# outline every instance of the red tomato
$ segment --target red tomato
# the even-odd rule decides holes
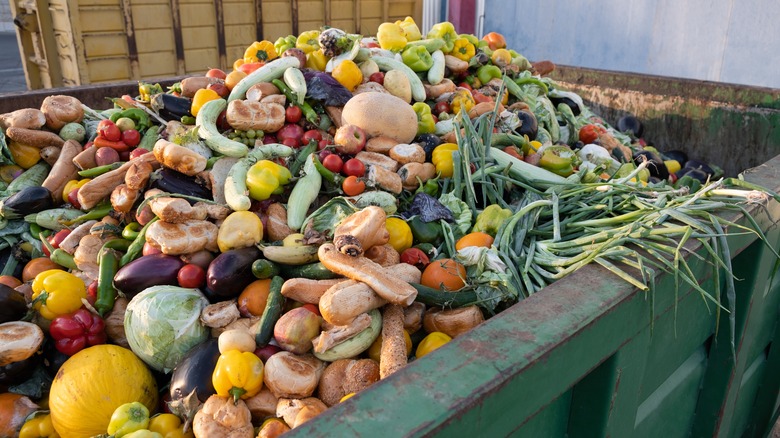
[[[141,139],[141,135],[137,130],[133,129],[129,129],[122,132],[122,136],[121,138],[124,143],[131,147],[135,147],[140,143]]]
[[[308,144],[310,140],[315,140],[318,142],[322,140],[323,140],[323,138],[322,134],[319,130],[315,129],[312,129],[305,132],[304,132],[303,136],[302,141],[304,144]]]
[[[199,288],[205,285],[206,277],[206,271],[198,265],[194,264],[185,264],[178,272],[177,277],[179,286],[186,288]]]
[[[324,139],[319,141],[318,142],[318,150],[324,150],[328,145],[329,147],[329,141]]]
[[[230,93],[230,91],[227,86],[223,83],[217,83],[213,84],[208,84],[207,89],[215,91],[219,96],[223,98],[227,97]]]
[[[332,172],[336,173],[340,173],[344,164],[343,160],[338,155],[334,154],[329,154],[324,158],[322,162],[323,166]]]
[[[237,70],[242,72],[248,75],[255,71],[264,65],[264,63],[260,62],[255,62],[251,63],[246,63],[239,66]]]
[[[350,176],[360,177],[364,176],[365,172],[365,165],[359,160],[355,158],[351,158],[344,163],[343,170],[344,174]]]
[[[342,189],[346,195],[351,196],[355,196],[359,194],[364,192],[366,187],[365,183],[354,176],[349,176],[345,178],[342,184]]]
[[[302,110],[298,106],[294,105],[293,106],[287,107],[285,113],[285,119],[287,123],[297,123],[301,120],[302,116]]]
[[[590,124],[582,127],[579,132],[579,140],[586,144],[591,144],[595,142],[598,138],[600,134],[606,133],[606,129],[599,125],[594,124]]]
[[[423,270],[430,262],[429,258],[425,252],[418,248],[411,247],[413,248],[408,248],[403,251],[400,256],[400,262],[409,264],[414,266],[421,270]]]
[[[90,304],[94,306],[95,303],[97,299],[97,288],[98,284],[97,280],[93,280],[89,285],[87,289],[87,299]]]
[[[98,125],[97,131],[99,136],[109,141],[115,142],[121,140],[121,132],[119,128],[115,123],[109,120],[101,120]]]
[[[207,77],[222,79],[222,80],[226,79],[226,74],[223,70],[215,68],[211,68],[213,69],[209,69],[205,75]]]
[[[130,154],[130,159],[136,158],[146,153],[151,152],[147,150],[142,148],[135,148]]]
[[[472,92],[473,88],[469,83],[464,81],[459,84],[458,83],[458,87],[463,88],[465,88]]]
[[[383,85],[384,79],[384,73],[380,72],[372,73],[369,77],[369,81],[372,82],[379,83],[377,84]]]
[[[293,138],[284,138],[281,143],[285,145],[293,148],[297,148],[300,147],[300,143],[297,139]]]
[[[471,92],[476,104],[487,102],[490,103],[494,102],[492,98],[476,90]]]
[[[76,208],[81,210],[81,206],[79,201],[78,200],[78,194],[79,188],[75,188],[69,192],[68,197],[67,195],[68,202]]]
[[[437,102],[434,108],[434,114],[438,115],[442,113],[449,113],[451,112],[451,108],[449,103],[445,100],[442,101],[438,102]]]

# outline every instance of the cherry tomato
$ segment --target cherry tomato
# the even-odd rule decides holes
[[[332,172],[336,173],[340,173],[344,164],[343,160],[338,155],[334,154],[329,154],[324,158],[322,162],[323,166]]]
[[[90,304],[94,306],[95,303],[97,299],[97,288],[98,284],[97,280],[93,280],[89,285],[87,289],[87,299]]]
[[[121,132],[119,128],[115,123],[109,120],[101,120],[98,125],[97,131],[100,136],[105,139],[113,142],[121,140]]]
[[[346,195],[351,196],[355,196],[359,194],[364,192],[366,187],[365,182],[361,181],[355,176],[349,176],[345,178],[342,184],[342,189]]]
[[[355,158],[351,158],[344,163],[343,171],[345,175],[352,176],[360,177],[364,176],[365,172],[365,165],[359,160]]]
[[[227,97],[230,93],[230,91],[227,86],[223,83],[217,83],[213,84],[209,84],[206,88],[215,91],[219,96],[223,98]]]
[[[590,124],[582,127],[579,132],[579,140],[586,144],[591,144],[597,140],[600,134],[606,133],[606,129],[599,125]]]
[[[80,188],[75,188],[69,192],[68,197],[67,195],[68,202],[76,208],[81,210],[81,206],[79,201],[78,200],[78,193]]]
[[[465,88],[472,92],[473,88],[469,83],[464,81],[458,84],[458,87],[463,88]]]
[[[323,150],[328,146],[330,142],[327,140],[323,139],[318,142],[318,150]]]
[[[372,74],[369,76],[369,81],[372,82],[379,83],[377,84],[383,85],[384,79],[385,74],[381,72],[377,72]]]
[[[490,103],[494,102],[492,98],[478,91],[474,90],[473,92],[472,90],[472,95],[475,101],[475,103],[486,103],[484,102]]]
[[[217,78],[220,79],[225,80],[227,75],[226,74],[223,70],[216,68],[211,68],[213,69],[209,69],[205,75],[205,77]]]
[[[315,140],[318,142],[322,140],[323,140],[323,138],[322,134],[319,130],[313,129],[305,132],[304,133],[302,140],[303,143],[308,144],[311,139]]]
[[[285,119],[287,123],[298,123],[302,117],[302,110],[298,106],[294,105],[293,106],[287,107],[285,113]]]
[[[449,103],[445,100],[443,101],[437,102],[434,108],[434,113],[437,115],[443,113],[449,113],[451,112],[451,108]]]
[[[206,271],[201,267],[195,264],[185,264],[178,272],[177,277],[179,286],[186,288],[199,288],[205,285],[206,277]]]
[[[416,267],[422,271],[430,262],[429,258],[425,252],[418,248],[411,247],[413,248],[408,248],[403,251],[400,256],[400,263],[406,263],[412,265]]]
[[[151,152],[147,150],[142,148],[135,148],[130,154],[130,159],[136,158],[146,153]]]
[[[294,148],[296,148],[300,147],[300,142],[295,138],[289,138],[289,137],[282,140],[281,144]]]
[[[121,138],[124,143],[131,147],[135,147],[139,144],[141,140],[141,136],[139,132],[135,129],[129,129],[122,132],[122,136]]]

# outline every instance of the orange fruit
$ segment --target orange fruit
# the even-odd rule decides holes
[[[243,72],[237,70],[232,72],[231,72],[226,76],[225,80],[225,84],[231,91],[241,80],[247,76],[247,74]]]
[[[465,286],[466,269],[463,265],[451,259],[446,258],[433,261],[427,266],[423,272],[420,283],[425,286],[437,289],[441,289],[451,291],[459,290]]]
[[[25,282],[31,281],[40,273],[47,270],[55,269],[64,270],[63,267],[53,262],[48,257],[40,257],[33,259],[25,265],[22,275],[22,281]]]
[[[494,242],[494,238],[490,235],[486,233],[482,232],[474,232],[466,234],[457,241],[455,247],[457,251],[463,248],[472,246],[489,248],[492,244]]]
[[[241,315],[245,317],[257,316],[261,316],[265,309],[270,290],[271,279],[261,279],[253,282],[246,286],[239,296],[237,304]]]

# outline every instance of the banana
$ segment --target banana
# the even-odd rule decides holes
[[[312,245],[302,245],[300,246],[266,246],[261,249],[265,258],[274,262],[285,265],[301,265],[318,262],[318,246]]]
[[[382,327],[382,317],[379,309],[374,309],[369,312],[371,319],[371,325],[353,337],[346,340],[321,353],[314,353],[315,357],[321,360],[329,362],[354,357],[367,350],[380,334]]]

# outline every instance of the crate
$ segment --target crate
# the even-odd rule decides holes
[[[346,31],[373,33],[382,22],[396,20],[411,16],[420,23],[422,19],[422,0],[291,0],[171,0],[163,2],[146,0],[10,0],[12,13],[17,23],[17,35],[29,89],[75,86],[131,80],[161,78],[201,73],[212,67],[227,69],[242,55],[247,46],[256,40],[274,40],[279,37],[319,28],[324,25],[338,27]]]

